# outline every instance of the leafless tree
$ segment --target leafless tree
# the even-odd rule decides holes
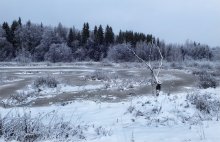
[[[130,48],[128,48],[139,60],[145,64],[150,71],[151,73],[152,79],[152,83],[151,83],[153,87],[155,87],[156,95],[158,96],[161,89],[161,84],[162,82],[158,79],[163,63],[163,57],[159,46],[152,44],[151,44],[155,49],[156,47],[159,53],[161,58],[159,63],[158,67],[152,66],[151,61],[150,59],[148,62],[143,59],[136,54],[135,51]],[[152,90],[154,93],[154,89]]]

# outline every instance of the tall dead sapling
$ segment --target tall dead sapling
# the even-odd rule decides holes
[[[148,62],[143,59],[135,53],[135,51],[130,48],[128,48],[139,60],[145,64],[150,71],[152,77],[151,81],[152,80],[151,84],[152,84],[153,87],[154,85],[156,96],[158,96],[161,90],[162,82],[158,79],[163,63],[163,57],[160,49],[159,46],[152,44],[151,45],[153,48],[157,48],[158,51],[161,59],[160,60],[158,67],[152,66],[151,61],[151,60],[150,58]],[[153,92],[154,94],[154,89],[152,90]]]

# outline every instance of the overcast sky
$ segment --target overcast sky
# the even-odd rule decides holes
[[[56,25],[60,22],[64,25],[70,27],[74,25],[76,28],[81,29],[84,22],[89,22],[92,29],[95,24],[102,24],[104,27],[107,23],[112,26],[115,32],[118,32],[120,29],[125,30],[132,30],[148,34],[152,34],[168,42],[177,43],[183,43],[188,39],[213,46],[220,46],[220,0],[0,0],[0,22],[6,21],[11,22],[20,16],[24,22],[30,20],[35,23],[43,22],[44,25]]]

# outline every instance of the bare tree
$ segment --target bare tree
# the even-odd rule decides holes
[[[150,71],[151,73],[152,79],[152,83],[151,81],[152,86],[154,86],[156,91],[156,95],[158,96],[161,89],[162,82],[158,79],[163,63],[163,57],[160,49],[159,46],[152,44],[151,45],[156,48],[157,48],[157,49],[159,53],[161,58],[159,63],[158,67],[156,67],[152,66],[151,61],[150,59],[148,62],[143,59],[136,54],[135,51],[130,48],[128,48],[139,60],[145,64]],[[154,88],[152,91],[154,92]]]

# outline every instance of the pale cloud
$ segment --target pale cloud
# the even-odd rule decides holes
[[[97,24],[107,25],[108,24],[112,26],[117,33],[120,30],[134,30],[139,32],[150,33],[168,42],[178,43],[182,43],[189,39],[214,46],[220,45],[220,27],[219,29],[220,21],[220,0],[0,0],[0,22],[6,21],[10,22],[14,19],[16,19],[20,16],[25,22],[29,19],[34,22],[38,23],[42,22],[47,25],[56,25],[60,22],[69,27],[74,25],[81,30],[83,22],[89,22],[92,27]]]

